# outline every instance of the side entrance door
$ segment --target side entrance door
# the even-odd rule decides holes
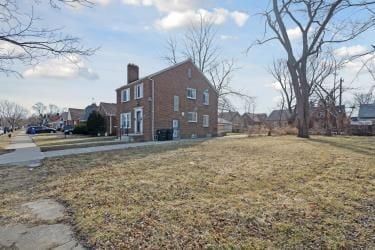
[[[173,139],[176,139],[180,137],[180,131],[179,124],[179,120],[173,120],[172,129],[173,127]]]

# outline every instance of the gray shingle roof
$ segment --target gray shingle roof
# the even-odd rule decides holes
[[[115,116],[117,112],[117,105],[114,103],[107,103],[101,102],[99,106],[102,111],[103,111],[105,115],[110,116]]]
[[[358,117],[361,119],[375,119],[375,104],[363,104],[361,105],[360,106],[359,113]]]
[[[237,112],[224,112],[220,114],[219,113],[219,117],[232,122],[237,116],[241,118],[241,115]]]
[[[266,120],[267,116],[267,114],[263,113],[257,113],[259,114],[255,113],[256,114],[250,113],[246,113],[242,116],[247,116],[255,122],[262,122]]]
[[[268,116],[266,120],[269,121],[287,121],[291,116],[290,112],[287,110],[273,110],[269,116]]]
[[[68,112],[69,110],[71,117],[72,120],[80,120],[81,115],[83,114],[84,110],[82,109],[69,108]]]
[[[87,121],[88,118],[90,114],[94,111],[98,111],[98,107],[95,103],[93,104],[92,104],[86,107],[80,118],[81,121]]]

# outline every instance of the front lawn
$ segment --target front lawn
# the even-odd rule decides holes
[[[69,209],[69,219],[73,224],[79,237],[90,246],[96,248],[151,248],[155,249],[168,248],[315,248],[375,248],[375,138],[357,137],[315,137],[310,140],[300,139],[290,136],[229,139],[216,139],[204,142],[184,143],[178,146],[174,145],[141,148],[44,160],[43,167],[31,171],[21,168],[0,168],[0,224],[29,221],[15,209],[22,202],[39,198],[52,197],[64,203]]]
[[[6,149],[9,145],[10,144],[12,139],[8,137],[9,133],[6,134],[0,135],[0,155],[3,154],[13,151],[11,150]],[[10,134],[12,134],[12,137],[16,136],[19,132],[20,131],[16,131]]]
[[[66,149],[86,147],[99,146],[111,144],[117,144],[122,142],[115,142],[116,136],[98,137],[79,135],[68,135],[66,136],[62,133],[57,133],[55,134],[40,134],[33,136],[33,141],[40,147],[42,151],[46,151]]]

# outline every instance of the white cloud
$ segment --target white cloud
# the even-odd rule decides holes
[[[111,0],[91,0],[92,2],[97,4],[105,6],[111,3]]]
[[[234,20],[238,26],[242,27],[247,21],[249,17],[250,16],[246,13],[237,11],[234,11],[230,14],[231,16]]]
[[[0,57],[4,57],[8,56],[11,57],[15,57],[22,56],[26,54],[24,50],[20,47],[8,42],[2,41],[0,41]]]
[[[36,66],[32,68],[27,69],[23,74],[24,78],[43,78],[66,79],[72,79],[80,77],[85,78],[91,80],[95,80],[99,78],[97,74],[90,68],[86,67],[82,59],[78,56],[71,56],[67,58],[52,59],[42,64]]]
[[[279,91],[280,90],[282,90],[281,84],[279,82],[276,82],[272,83],[272,88]]]
[[[335,55],[342,57],[353,56],[362,54],[368,51],[368,49],[364,46],[360,45],[356,45],[354,46],[346,47],[346,46],[339,48],[334,51]]]
[[[300,27],[295,27],[297,28],[288,29],[287,32],[289,39],[293,41],[293,40],[297,40],[301,38],[302,36],[302,34],[299,28]]]
[[[192,9],[196,7],[204,1],[192,0],[123,0],[122,2],[125,4],[129,5],[138,6],[153,6],[162,12],[181,11],[186,11]]]
[[[155,22],[156,27],[160,29],[169,30],[186,26],[192,24],[199,23],[201,17],[208,20],[212,20],[213,24],[220,25],[224,23],[230,18],[232,18],[238,26],[242,26],[247,22],[248,14],[241,12],[236,11],[230,12],[223,8],[217,8],[211,12],[204,9],[192,10],[182,11],[184,12],[174,11],[170,12],[165,16]]]
[[[351,72],[352,73],[356,73],[364,69],[364,72],[366,72],[366,70],[364,67],[365,64],[369,65],[371,64],[375,64],[375,55],[373,54],[370,54],[366,55],[357,59],[350,61],[345,64],[345,68]]]

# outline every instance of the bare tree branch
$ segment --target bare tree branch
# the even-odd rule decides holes
[[[15,74],[19,76],[23,76],[13,67],[17,64],[30,65],[38,64],[40,60],[52,57],[57,57],[73,55],[90,56],[97,50],[90,48],[86,48],[81,44],[81,40],[77,37],[67,35],[62,33],[62,28],[44,28],[39,26],[39,18],[34,15],[34,8],[43,2],[31,0],[31,5],[28,13],[20,10],[20,3],[16,0],[3,0],[0,5],[0,72],[7,75]],[[64,5],[78,5],[92,6],[92,2],[85,0],[49,0],[48,2],[52,8],[58,8]]]

